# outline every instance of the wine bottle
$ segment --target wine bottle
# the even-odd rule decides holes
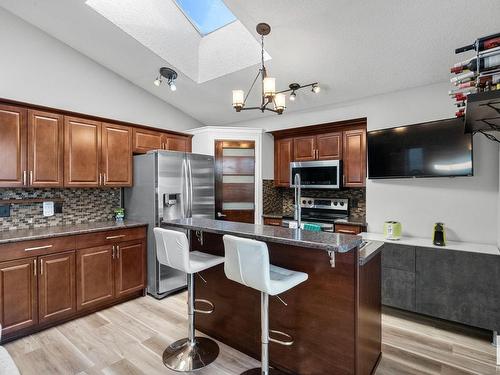
[[[479,66],[479,70],[488,70],[495,69],[500,67],[500,54],[486,57],[480,59]],[[456,73],[456,74],[460,73],[465,70],[476,71],[478,67],[476,57],[468,63],[464,65],[457,67],[453,67],[450,69],[451,73]]]
[[[452,83],[456,83],[461,82],[466,79],[470,79],[474,77],[476,73],[472,71],[471,71],[464,73],[451,78],[450,81]]]
[[[471,50],[481,51],[493,48],[500,46],[500,33],[495,34],[480,38],[479,38],[473,43],[469,45],[455,49],[456,54]]]

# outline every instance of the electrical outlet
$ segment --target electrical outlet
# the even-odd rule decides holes
[[[61,202],[54,202],[54,213],[57,214],[61,214],[63,210],[63,203]]]
[[[10,205],[8,204],[4,205],[0,205],[0,217],[9,217],[10,215]]]

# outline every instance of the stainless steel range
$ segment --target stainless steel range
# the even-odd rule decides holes
[[[340,219],[347,219],[349,215],[349,199],[335,199],[317,198],[301,197],[300,201],[302,226],[303,224],[308,223],[320,225],[322,230],[333,232],[334,230],[334,221]],[[288,227],[290,223],[294,219],[284,219],[282,222],[284,227]]]

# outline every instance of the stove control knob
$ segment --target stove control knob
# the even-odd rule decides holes
[[[337,206],[338,204],[338,202],[336,201],[332,203],[335,205],[333,206]]]
[[[340,205],[343,206],[344,206],[344,202],[340,202]]]
[[[310,206],[312,204],[312,200],[310,200],[307,202]]]
[[[304,204],[306,204],[306,200],[302,200],[302,204],[306,205]]]

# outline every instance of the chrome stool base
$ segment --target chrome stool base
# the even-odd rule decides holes
[[[241,373],[241,375],[262,375],[262,369],[260,368],[254,368]],[[287,374],[279,370],[273,368],[269,368],[268,375],[285,375]]]
[[[219,353],[219,348],[216,342],[206,337],[196,337],[195,340],[194,345],[191,345],[188,338],[181,339],[168,346],[163,353],[163,362],[165,366],[174,371],[191,371],[200,369],[206,366],[215,360]]]

